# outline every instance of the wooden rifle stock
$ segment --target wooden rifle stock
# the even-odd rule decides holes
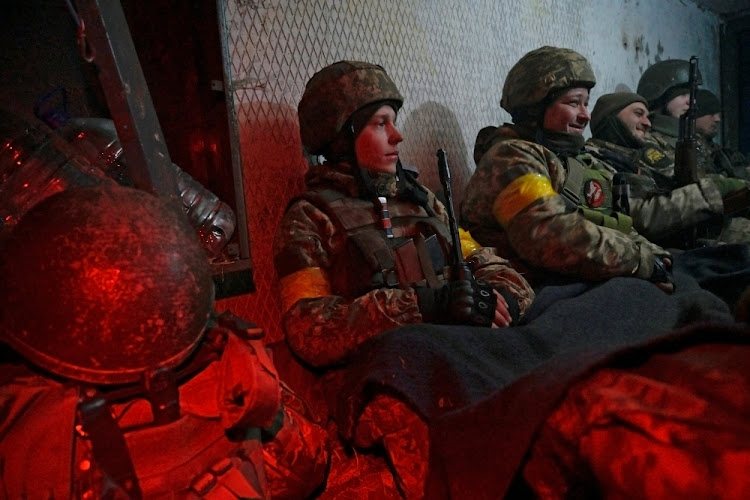
[[[745,211],[750,207],[750,191],[746,187],[729,194],[723,198],[724,210],[724,215],[730,215]]]
[[[679,119],[679,133],[675,153],[675,180],[680,187],[698,182],[698,173],[697,169],[698,157],[698,142],[696,132],[696,98],[698,83],[698,60],[697,56],[691,56],[690,61],[688,86],[690,90],[689,108]]]

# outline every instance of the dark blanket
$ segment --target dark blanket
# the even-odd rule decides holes
[[[500,330],[429,325],[410,325],[387,332],[364,344],[347,370],[336,416],[344,436],[350,436],[357,419],[367,402],[379,391],[397,395],[426,420],[430,429],[431,459],[427,493],[430,498],[503,498],[538,427],[562,397],[567,387],[597,367],[623,356],[660,349],[676,338],[700,340],[706,336],[682,327],[698,323],[717,326],[717,338],[735,335],[735,330],[722,326],[734,323],[727,304],[715,295],[700,288],[694,279],[677,271],[675,275],[678,291],[668,296],[651,283],[631,278],[616,278],[597,285],[574,284],[544,288],[527,315],[528,323]]]
[[[733,308],[741,294],[750,284],[750,245],[742,244],[728,244],[712,247],[703,247],[673,254],[674,260],[673,266],[675,270],[688,274],[697,280],[700,286],[720,296]]]

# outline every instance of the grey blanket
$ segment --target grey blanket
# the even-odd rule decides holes
[[[698,286],[696,280],[678,271],[675,275],[678,291],[668,296],[652,284],[632,278],[616,278],[594,286],[579,283],[544,288],[520,325],[504,329],[441,326],[425,324],[404,326],[380,335],[363,345],[344,376],[345,383],[338,400],[337,419],[345,437],[350,435],[367,401],[380,392],[397,395],[426,421],[430,429],[430,474],[427,484],[427,498],[503,498],[509,488],[538,427],[563,396],[567,387],[598,367],[624,358],[632,360],[678,341],[692,343],[705,341],[706,337],[734,340],[738,333],[726,302]]]

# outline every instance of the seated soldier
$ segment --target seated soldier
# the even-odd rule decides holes
[[[654,63],[646,69],[639,80],[636,93],[647,100],[650,113],[651,129],[646,133],[647,148],[654,144],[659,147],[644,155],[644,159],[653,167],[660,170],[669,177],[673,176],[674,171],[675,153],[679,132],[679,118],[690,108],[690,89],[689,84],[690,62],[685,60],[669,60]],[[699,71],[697,75],[699,85],[701,82],[701,76]]]
[[[396,116],[404,101],[395,84],[381,66],[359,61],[340,61],[318,71],[307,84],[298,108],[302,143],[309,154],[324,156],[324,163],[310,166],[306,179],[308,191],[290,203],[278,229],[274,245],[275,267],[281,284],[282,322],[287,344],[298,358],[318,373],[334,374],[363,342],[404,324],[425,323],[506,327],[516,322],[529,306],[535,295],[524,278],[491,250],[481,248],[466,255],[472,276],[453,276],[449,269],[453,246],[446,208],[411,172],[401,167],[398,150],[403,138],[396,125]],[[425,425],[413,418],[414,431],[402,438],[390,435],[389,442],[414,450],[407,460],[422,472],[397,475],[398,488],[408,496],[419,495],[426,465],[426,441],[419,438]],[[398,415],[408,415],[403,405],[387,403],[381,408],[402,426],[408,426]],[[333,463],[329,487],[338,480],[347,464]],[[327,377],[324,393],[336,393],[338,383]],[[366,496],[366,486],[359,485],[361,496]],[[378,478],[377,489],[385,487]],[[364,468],[359,464],[357,477]]]
[[[3,243],[0,261],[2,360],[0,457],[4,498],[106,499],[308,498],[325,480],[329,455],[326,431],[307,418],[304,404],[284,389],[264,345],[262,330],[227,313],[212,314],[214,291],[206,255],[181,209],[145,191],[119,186],[74,187],[47,198],[28,211]]]
[[[713,172],[724,176],[750,180],[750,159],[738,151],[723,147],[715,139],[718,133],[722,115],[721,104],[717,96],[709,90],[699,89],[696,95],[696,131],[701,152],[708,157],[702,164],[713,167]]]
[[[401,324],[420,322],[477,324],[487,326],[507,326],[524,311],[534,297],[525,280],[502,259],[483,248],[467,259],[475,276],[492,285],[495,291],[486,303],[477,299],[485,288],[473,280],[447,280],[444,272],[450,256],[451,239],[445,207],[398,162],[398,145],[403,139],[394,122],[404,99],[382,67],[368,63],[343,61],[324,68],[310,79],[299,105],[300,133],[307,153],[325,156],[324,164],[311,166],[306,178],[308,192],[291,202],[278,228],[274,251],[276,270],[281,281],[282,319],[287,341],[295,353],[312,366],[325,367],[346,361],[347,355],[364,340]]]
[[[645,136],[650,124],[647,102],[642,96],[627,91],[602,95],[594,107],[591,117],[592,138],[585,143],[587,151],[616,169],[628,183],[630,215],[637,230],[652,241],[672,247],[685,247],[695,244],[693,231],[699,231],[702,243],[707,243],[709,238],[718,242],[750,243],[750,233],[744,236],[738,231],[722,231],[726,207],[723,200],[745,187],[743,182],[716,176],[701,179],[696,183],[678,186],[659,170],[653,168],[645,158],[644,151],[655,151],[659,146],[652,144],[645,148]]]
[[[670,253],[636,233],[628,216],[613,210],[610,184],[613,174],[594,157],[581,153],[585,141],[583,133],[590,119],[587,109],[590,89],[595,85],[595,77],[587,59],[573,50],[553,47],[542,47],[526,54],[510,71],[505,81],[501,105],[513,117],[513,124],[506,124],[498,128],[483,155],[474,154],[482,159],[465,189],[461,212],[462,224],[480,244],[495,247],[519,269],[535,287],[560,277],[568,279],[597,281],[618,276],[630,276],[653,282],[669,293],[673,288],[668,271],[671,260]]]

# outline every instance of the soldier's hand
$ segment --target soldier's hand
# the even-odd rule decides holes
[[[506,300],[497,290],[493,290],[497,300],[495,309],[494,318],[492,324],[492,328],[498,328],[510,326],[512,319],[509,306]]]
[[[416,289],[419,308],[425,322],[444,324],[459,324],[481,326],[492,326],[496,318],[497,310],[497,297],[492,288],[487,284],[478,280],[454,280],[444,284],[439,288],[435,289],[420,287]],[[496,320],[503,324],[503,314]]]
[[[666,293],[669,294],[674,293],[675,287],[671,270],[672,263],[670,259],[655,257],[654,260],[654,269],[651,277],[649,280]]]

